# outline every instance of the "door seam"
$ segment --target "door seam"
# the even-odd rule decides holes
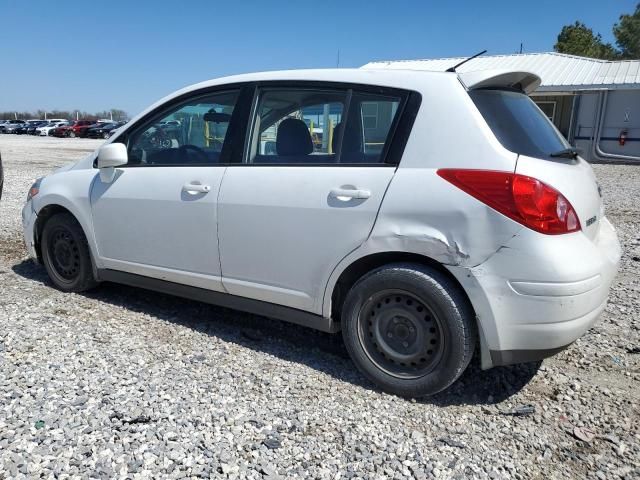
[[[323,291],[321,302],[319,306],[320,311],[320,315],[324,315],[324,306],[329,282],[335,271],[338,267],[347,257],[360,248],[370,239],[378,219],[385,198],[400,165],[397,165],[393,172],[392,176],[389,180],[383,194],[370,229],[367,235],[360,244],[345,254],[334,266],[327,278]]]
[[[226,166],[223,172],[219,185],[218,191],[216,197],[216,234],[218,255],[221,283],[223,290],[227,293],[229,293],[226,287],[224,280],[224,275],[222,267],[222,254],[221,250],[220,229],[220,201],[222,189],[228,166]]]

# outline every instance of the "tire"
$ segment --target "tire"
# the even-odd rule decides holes
[[[76,136],[75,132],[71,130],[71,131],[68,132],[67,135],[68,138],[75,138]]]
[[[49,276],[55,287],[66,292],[80,292],[88,290],[97,285],[93,273],[90,249],[83,231],[76,219],[70,213],[57,213],[47,220],[42,233],[41,250],[43,262]]]
[[[368,273],[355,283],[348,293],[343,306],[341,316],[343,337],[347,350],[358,369],[370,380],[386,392],[404,397],[416,398],[435,394],[447,388],[457,380],[467,367],[473,355],[477,336],[474,312],[464,294],[453,280],[435,269],[418,264],[400,263],[384,266]]]

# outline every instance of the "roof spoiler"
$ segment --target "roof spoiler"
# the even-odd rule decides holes
[[[481,71],[475,71],[463,73],[459,73],[458,76],[467,89],[470,90],[484,88],[499,87],[514,88],[520,90],[528,94],[534,91],[541,83],[541,78],[534,73],[523,71],[495,70],[485,70]]]

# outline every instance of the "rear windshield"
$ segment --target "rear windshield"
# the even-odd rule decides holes
[[[550,154],[571,147],[568,143],[546,116],[529,97],[522,93],[502,90],[480,90],[470,91],[470,96],[497,138],[505,148],[513,152],[527,156],[548,158]]]

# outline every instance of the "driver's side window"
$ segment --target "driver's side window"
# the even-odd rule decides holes
[[[176,166],[195,164],[215,164],[219,163],[231,117],[239,95],[239,91],[227,91],[197,96],[170,108],[134,130],[128,141],[129,165],[153,165]]]

